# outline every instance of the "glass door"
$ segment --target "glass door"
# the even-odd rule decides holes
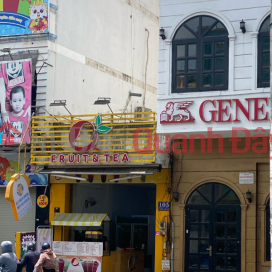
[[[187,201],[186,210],[185,237],[185,272],[202,272],[206,271],[213,272],[227,271],[232,272],[240,272],[241,233],[241,224],[240,220],[241,214],[239,200],[236,194],[227,186],[217,183],[208,183],[200,187],[193,192]]]

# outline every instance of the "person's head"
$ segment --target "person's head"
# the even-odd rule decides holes
[[[35,250],[35,246],[34,243],[29,243],[27,246],[27,250],[31,250],[34,251]]]
[[[12,242],[8,241],[4,241],[1,243],[2,253],[12,252]]]
[[[50,244],[48,243],[43,243],[42,248],[42,250],[50,249]]]
[[[10,104],[14,112],[18,114],[19,113],[23,110],[23,107],[26,101],[25,100],[25,91],[23,87],[21,86],[17,86],[13,88],[12,87],[10,94]]]

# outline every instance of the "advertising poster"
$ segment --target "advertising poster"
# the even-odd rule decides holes
[[[4,156],[0,156],[0,187],[2,186],[6,186],[9,182],[10,181],[12,176],[16,173],[18,173],[18,156],[19,155],[15,154],[14,155],[10,155],[5,157]],[[26,174],[30,179],[30,185],[33,186],[46,186],[48,183],[48,175],[46,174],[41,174],[37,172],[41,169],[38,168],[40,167],[33,164],[28,164],[26,168]],[[21,174],[22,173],[22,169],[20,169]],[[23,163],[20,164],[23,166]]]
[[[21,247],[20,245],[21,251],[20,259],[22,259],[27,251],[27,245],[30,243],[36,244],[36,233],[34,232],[24,232],[20,233],[20,239]]]
[[[32,203],[29,191],[30,181],[28,177],[26,175],[22,174],[14,174],[11,179],[7,186],[5,196],[6,199],[11,202],[11,204],[15,220],[19,220],[32,209]]]
[[[57,253],[57,257],[59,268],[59,272],[101,272],[102,270],[102,257],[96,256],[86,257],[88,256],[78,256],[62,255],[58,255]]]
[[[0,64],[0,116],[0,145],[19,145],[22,141],[24,134],[26,133],[24,143],[30,143],[30,130],[26,130],[31,119],[31,89],[32,85],[31,70],[31,58],[26,60],[2,62]]]
[[[0,36],[13,35],[19,35],[37,33],[44,33],[48,32],[48,0],[0,0]]]

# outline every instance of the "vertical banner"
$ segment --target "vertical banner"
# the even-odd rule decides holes
[[[31,68],[31,58],[26,60],[2,62],[0,64],[0,138],[0,145],[18,145],[22,142],[23,136],[27,131],[24,141],[26,143],[30,143],[30,130],[26,131],[31,118],[31,89],[32,85]]]

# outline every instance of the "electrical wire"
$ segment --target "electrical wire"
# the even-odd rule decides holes
[[[146,44],[147,48],[147,56],[145,70],[145,85],[143,97],[143,105],[142,112],[146,111],[145,110],[145,107],[146,93],[147,77],[147,69],[149,58],[149,43],[148,45],[149,41],[149,30],[147,29],[144,30],[148,33],[147,38],[147,43],[146,41],[147,45]]]

